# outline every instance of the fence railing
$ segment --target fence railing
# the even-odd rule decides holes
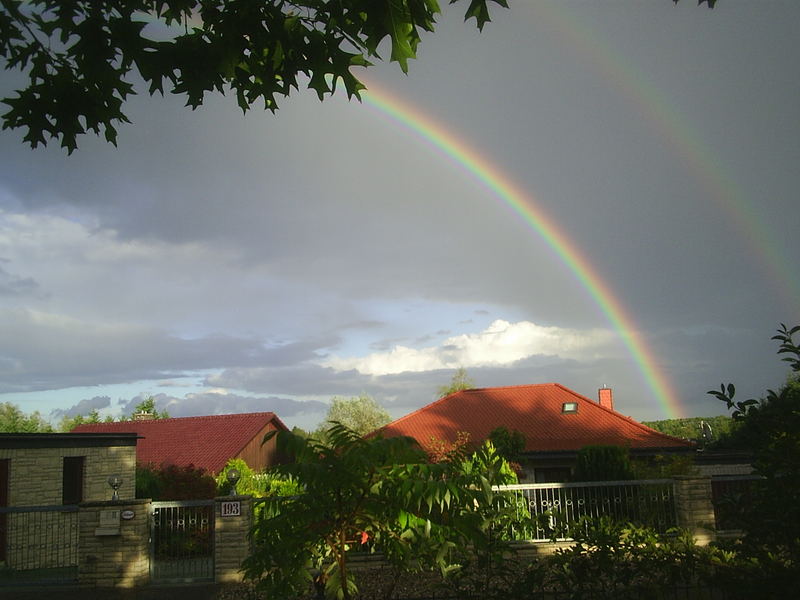
[[[734,475],[732,476],[716,476],[711,479],[712,497],[716,526],[717,530],[737,530],[742,528],[742,516],[751,508],[753,489],[755,483],[762,478],[754,475]]]
[[[583,517],[609,516],[613,519],[651,526],[662,533],[677,525],[673,481],[668,479],[601,482],[552,483],[542,484],[520,484],[495,487],[496,491],[506,491],[513,494],[517,513],[516,523],[511,527],[511,539],[541,541],[564,536],[558,534]]]
[[[0,541],[4,543],[5,562],[0,571],[0,586],[27,583],[58,584],[76,582],[78,572],[78,540],[79,536],[78,507],[74,505],[6,507],[0,509]]]

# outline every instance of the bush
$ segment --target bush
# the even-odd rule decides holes
[[[577,456],[575,473],[573,479],[577,481],[611,481],[630,480],[634,478],[634,472],[629,458],[627,449],[619,446],[610,446],[594,445],[581,448]]]
[[[297,494],[300,488],[297,482],[290,477],[284,477],[274,472],[256,473],[241,459],[230,459],[224,468],[216,477],[217,490],[219,495],[230,495],[231,485],[227,478],[228,472],[235,467],[239,472],[240,478],[236,486],[236,492],[240,495],[249,495],[255,497],[281,496],[285,497]]]
[[[559,599],[576,599],[671,598],[677,590],[708,590],[723,580],[736,556],[714,547],[698,547],[688,532],[674,531],[666,535],[659,534],[650,528],[616,522],[606,517],[595,518],[585,517],[570,528],[569,535],[576,542],[571,546],[557,551],[554,555],[535,560],[514,577],[502,597],[519,599],[542,598],[544,591]]]
[[[216,481],[202,468],[198,468],[191,464],[183,467],[172,464],[163,463],[158,467],[152,464],[138,466],[136,472],[136,498],[150,498],[154,500],[187,500],[210,499],[216,497]]]

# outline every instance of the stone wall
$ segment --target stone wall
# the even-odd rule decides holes
[[[242,582],[242,574],[239,569],[243,560],[250,554],[251,546],[248,535],[251,527],[253,514],[252,497],[248,496],[238,496],[234,497],[220,497],[215,500],[215,581],[221,583]],[[222,509],[227,507],[226,503],[239,503],[239,515],[226,514]]]
[[[150,550],[149,541],[150,528],[149,519],[151,505],[149,500],[124,500],[126,501],[85,503],[80,506],[79,517],[79,545],[78,576],[79,584],[88,587],[116,587],[125,588],[141,586],[149,583]]]
[[[64,457],[85,457],[84,466],[83,501],[110,500],[112,491],[107,482],[108,475],[119,474],[124,478],[119,497],[135,497],[135,478],[136,448],[134,444],[127,446],[50,448],[0,448],[0,459],[9,459],[9,506],[37,506],[62,504],[63,461]]]
[[[692,533],[697,543],[701,545],[707,544],[715,539],[715,516],[712,498],[711,477],[679,476],[674,478],[675,492],[675,501],[678,527],[688,530]]]

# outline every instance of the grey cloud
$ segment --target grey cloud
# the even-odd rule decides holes
[[[183,339],[156,328],[131,324],[99,324],[23,310],[0,311],[0,354],[5,360],[0,363],[0,391],[34,391],[81,385],[92,385],[178,377],[190,371],[229,366],[286,365],[307,357],[317,345],[311,342],[292,344],[279,348],[265,348],[259,340],[225,335],[215,335],[194,339]]]
[[[318,423],[327,411],[329,405],[318,401],[301,401],[275,396],[244,396],[233,394],[223,394],[212,392],[189,393],[182,397],[163,394],[153,395],[156,409],[160,411],[166,410],[171,417],[182,417],[257,412],[273,412],[291,427],[295,422],[303,422],[307,428],[310,423]],[[137,405],[144,399],[144,395],[138,395],[130,399],[120,401],[122,415],[132,414]]]
[[[0,208],[32,219],[55,215],[86,228],[77,234],[55,226],[59,244],[30,225],[31,253],[0,265],[0,393],[151,379],[179,381],[186,373],[217,371],[208,382],[270,398],[296,395],[320,399],[366,391],[401,411],[429,402],[449,372],[402,374],[378,378],[326,370],[311,363],[337,347],[387,349],[401,339],[421,345],[431,330],[443,338],[459,319],[489,315],[574,329],[609,328],[597,285],[612,291],[629,328],[651,347],[654,363],[673,382],[689,413],[713,411],[704,390],[730,380],[747,396],[780,383],[783,372],[768,338],[779,321],[794,322],[800,309],[796,240],[800,79],[795,78],[797,3],[781,3],[775,19],[764,19],[758,3],[738,3],[709,20],[687,3],[667,12],[659,3],[643,3],[635,9],[587,5],[573,12],[567,3],[517,3],[478,38],[457,19],[445,21],[407,77],[390,68],[370,69],[370,81],[458,139],[519,193],[519,211],[417,134],[385,117],[373,106],[297,93],[275,116],[256,110],[243,117],[232,98],[212,98],[198,111],[185,110],[179,98],[134,97],[128,111],[135,125],[122,126],[118,150],[90,136],[70,158],[55,146],[30,152],[18,131],[0,132]],[[590,397],[603,382],[615,388],[620,406],[637,419],[660,415],[632,356],[578,363],[539,357],[501,369],[469,369],[479,386],[556,380]],[[552,25],[559,9],[635,75],[629,86],[610,85],[599,62]],[[544,226],[582,254],[596,283],[587,285],[528,220],[527,208],[542,214]],[[417,324],[402,307],[421,299],[447,322]],[[97,245],[74,240],[89,231]],[[2,78],[0,96],[8,95],[10,78]],[[652,94],[636,95],[643,80]]]
[[[17,296],[30,295],[39,292],[40,285],[31,277],[20,277],[12,274],[7,271],[0,265],[0,296]],[[5,262],[1,257],[0,263]]]
[[[111,399],[107,396],[96,396],[92,398],[80,400],[78,403],[66,409],[54,409],[50,414],[57,419],[64,417],[74,417],[80,415],[87,415],[94,410],[99,410],[111,406]]]
[[[311,400],[307,401],[298,401],[276,396],[252,397],[229,394],[206,393],[189,394],[182,398],[171,398],[164,404],[172,417],[252,412],[275,412],[281,419],[298,417],[302,415],[324,413],[329,406],[325,403]]]
[[[288,369],[229,369],[207,379],[206,384],[247,390],[254,393],[276,393],[294,396],[312,396],[326,398],[337,396],[352,396],[367,392],[387,409],[395,419],[435,400],[437,387],[448,383],[455,371],[445,369],[422,372],[411,372],[381,376],[363,375],[355,371],[336,372],[331,369],[309,364]],[[661,408],[641,395],[642,384],[635,373],[620,374],[614,361],[600,360],[580,363],[555,357],[534,356],[505,367],[468,368],[468,374],[475,382],[477,387],[487,387],[545,383],[560,383],[593,399],[598,389],[605,384],[615,389],[618,407],[624,412],[641,419],[656,418]]]

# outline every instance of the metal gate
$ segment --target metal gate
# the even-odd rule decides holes
[[[214,580],[214,500],[200,500],[198,501],[169,501],[152,503],[150,538],[151,553],[150,566],[151,581],[161,583],[184,583]]]

